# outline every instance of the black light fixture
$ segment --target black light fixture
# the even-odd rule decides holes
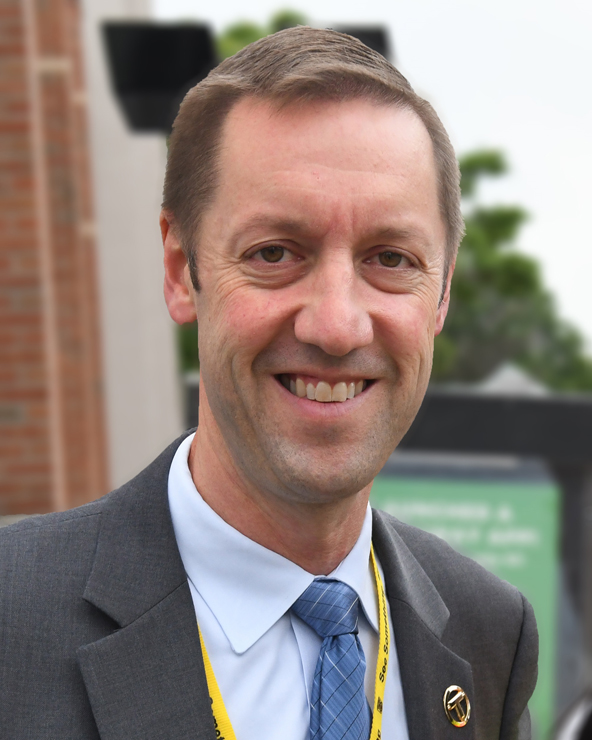
[[[335,30],[349,35],[356,38],[370,48],[379,53],[387,59],[391,59],[391,50],[387,30],[381,26],[338,26]]]
[[[102,28],[112,87],[129,127],[136,132],[156,132],[169,134],[181,100],[190,88],[205,77],[218,62],[211,30],[207,25],[194,23],[170,23],[126,21],[109,21],[104,23]],[[385,57],[389,57],[390,48],[386,29],[382,27],[349,26],[336,29],[355,37]]]
[[[133,131],[169,133],[179,105],[186,92],[195,84],[205,77],[217,62],[213,39],[209,27],[203,24],[187,23],[168,24],[151,22],[123,22],[111,21],[103,24],[103,34],[112,86],[128,124]]]

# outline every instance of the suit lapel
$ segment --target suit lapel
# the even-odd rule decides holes
[[[167,486],[169,467],[180,440],[176,440],[153,464],[121,490],[105,498],[101,519],[101,527],[93,567],[84,591],[84,600],[109,616],[120,628],[112,634],[78,649],[78,660],[100,735],[103,740],[154,740],[165,737],[177,740],[216,740],[193,605],[186,577],[177,547],[168,505]]]
[[[472,740],[474,736],[474,722],[469,721],[465,728],[457,728],[450,723],[444,712],[443,697],[446,688],[452,685],[461,686],[470,698],[474,695],[471,665],[446,647],[441,640],[450,615],[447,608],[432,582],[396,531],[386,523],[381,512],[374,511],[373,540],[377,555],[385,574],[385,586],[390,607],[401,677],[410,740]]]
[[[79,649],[78,658],[98,729],[102,740],[154,740],[166,737],[176,740],[212,740],[216,738],[199,644],[199,638],[189,589],[185,583],[136,621],[110,636]]]

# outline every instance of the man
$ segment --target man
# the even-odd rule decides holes
[[[180,323],[198,320],[201,367],[200,422],[197,432],[176,441],[159,459],[119,491],[81,509],[31,520],[4,531],[0,540],[2,577],[0,729],[6,738],[141,738],[336,739],[529,738],[527,702],[535,683],[537,639],[532,610],[519,593],[434,538],[367,507],[372,480],[409,427],[423,399],[430,373],[433,339],[444,323],[456,250],[462,231],[456,161],[439,118],[388,62],[356,41],[335,32],[298,28],[259,41],[222,64],[184,99],[171,139],[161,222],[165,255],[165,296],[172,318]]]

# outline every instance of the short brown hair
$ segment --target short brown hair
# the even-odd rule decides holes
[[[255,42],[224,61],[187,93],[181,105],[171,133],[164,188],[163,207],[171,216],[190,266],[194,287],[199,290],[194,244],[203,212],[212,201],[216,191],[218,153],[224,122],[233,105],[241,98],[251,96],[274,102],[279,108],[298,101],[367,99],[379,103],[413,110],[423,122],[432,141],[438,177],[440,209],[446,228],[446,267],[454,258],[464,230],[460,206],[459,170],[454,151],[444,127],[431,105],[416,94],[404,76],[382,56],[351,36],[333,31],[300,26],[284,30]]]

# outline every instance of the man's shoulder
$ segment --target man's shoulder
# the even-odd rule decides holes
[[[94,501],[70,510],[28,517],[8,526],[0,528],[0,593],[6,598],[9,583],[16,591],[19,583],[27,585],[27,590],[30,595],[36,584],[44,590],[67,571],[82,578],[87,577],[95,555],[103,519],[110,519],[111,530],[115,529],[122,543],[135,532],[137,539],[154,527],[162,526],[162,520],[168,514],[167,493],[168,471],[176,450],[186,434],[176,440],[143,471],[119,488]]]
[[[4,644],[3,658],[7,665],[16,666],[18,670],[28,662],[34,662],[37,654],[56,656],[72,643],[74,647],[83,642],[87,634],[81,626],[85,623],[88,606],[81,598],[92,567],[99,534],[101,502],[96,502],[73,510],[31,517],[0,530],[0,638]],[[45,625],[54,625],[50,630]]]
[[[535,679],[538,648],[538,639],[535,616],[532,607],[521,593],[511,584],[499,578],[471,559],[458,552],[437,536],[404,523],[383,512],[375,512],[374,521],[387,567],[396,571],[395,577],[390,573],[394,592],[412,607],[426,615],[425,605],[430,602],[439,618],[425,621],[428,627],[439,634],[447,646],[474,666],[488,666],[484,674],[475,668],[475,681],[488,685],[487,670],[492,675],[508,676],[516,654],[520,649],[527,682]],[[396,583],[397,578],[407,582],[401,586]]]
[[[530,609],[521,593],[512,585],[496,576],[472,559],[460,553],[436,535],[407,524],[379,510],[375,515],[386,529],[404,546],[421,567],[445,602],[453,617],[456,612],[476,617],[484,613],[491,615],[498,611],[503,620],[514,619],[521,623],[525,608]]]
[[[492,574],[476,562],[456,551],[440,538],[404,523],[378,510],[374,515],[373,539],[384,573],[391,608],[405,626],[405,630],[395,631],[398,648],[402,648],[408,664],[412,665],[418,650],[426,643],[435,650],[441,647],[445,650],[445,664],[453,655],[464,660],[471,670],[470,694],[475,708],[475,721],[486,731],[483,736],[515,737],[519,723],[528,724],[527,702],[534,689],[537,673],[538,639],[535,616],[531,606],[515,587]]]
[[[7,558],[13,553],[18,556],[18,564],[23,565],[30,559],[34,559],[37,565],[42,565],[42,553],[48,549],[68,548],[75,545],[78,533],[84,533],[86,538],[96,532],[99,524],[98,519],[104,503],[103,498],[99,500],[71,510],[27,517],[13,524],[0,528],[0,570],[9,564]]]
[[[27,517],[7,526],[0,528],[0,549],[5,550],[22,547],[25,542],[42,541],[46,539],[56,545],[67,542],[77,530],[89,532],[97,528],[102,514],[120,511],[122,516],[141,506],[150,506],[150,500],[165,495],[169,468],[178,446],[194,429],[183,434],[172,443],[148,466],[125,484],[94,501],[72,509]]]
[[[72,510],[30,517],[0,530],[0,633],[4,638],[17,640],[20,635],[27,635],[29,640],[36,641],[40,633],[39,624],[59,613],[64,620],[73,620],[73,611],[80,610],[81,606],[77,601],[81,596],[92,568],[100,531],[101,513],[107,502],[100,500]]]

